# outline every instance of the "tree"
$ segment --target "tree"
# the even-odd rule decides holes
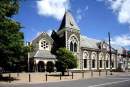
[[[58,60],[56,65],[57,69],[57,70],[62,72],[62,75],[64,75],[64,72],[67,70],[65,69],[70,69],[78,67],[77,66],[77,62],[76,57],[73,55],[74,54],[65,48],[60,48],[57,50],[56,57],[57,55],[57,60]]]
[[[18,0],[0,0],[0,66],[7,70],[13,69],[20,60],[23,60],[24,54],[23,56],[24,52],[24,37],[22,32],[20,32],[21,26],[22,25],[18,22],[12,19],[12,16],[17,14],[19,9],[19,4]]]

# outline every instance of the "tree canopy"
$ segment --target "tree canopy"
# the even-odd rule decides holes
[[[21,60],[22,60],[24,52],[24,38],[23,34],[20,30],[21,28],[21,24],[13,19],[12,20],[12,16],[16,15],[18,13],[19,7],[19,1],[17,0],[0,0],[0,66],[6,68],[11,66],[15,66],[15,63]]]
[[[57,66],[56,66],[59,71],[63,72],[67,69],[70,69],[78,67],[77,66],[77,62],[76,57],[73,55],[74,54],[65,48],[59,48],[57,51],[56,55],[57,57],[58,62]]]

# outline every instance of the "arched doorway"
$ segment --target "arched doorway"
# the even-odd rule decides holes
[[[38,66],[38,72],[44,72],[45,70],[45,65],[43,61],[39,61]]]

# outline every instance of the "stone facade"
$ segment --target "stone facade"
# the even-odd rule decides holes
[[[74,55],[76,56],[78,65],[77,69],[82,70],[103,70],[110,69],[111,66],[113,70],[114,69],[118,69],[119,68],[124,69],[127,67],[126,64],[126,57],[125,57],[123,52],[125,49],[121,47],[116,47],[112,46],[111,51],[112,49],[111,59],[111,63],[110,65],[110,60],[109,47],[108,43],[104,41],[98,40],[97,40],[83,36],[80,34],[80,30],[73,17],[70,12],[65,12],[65,14],[61,23],[60,28],[56,32],[51,33],[55,35],[55,38],[52,34],[52,36],[46,35],[48,34],[44,32],[40,34],[37,38],[32,41],[32,45],[33,45],[35,49],[34,52],[31,53],[31,57],[34,58],[34,59],[37,65],[40,61],[43,61],[45,64],[49,61],[53,61],[54,64],[56,60],[55,55],[54,56],[51,52],[53,48],[65,47],[67,49],[73,52]],[[47,53],[49,54],[46,54]],[[48,56],[45,56],[46,55]]]

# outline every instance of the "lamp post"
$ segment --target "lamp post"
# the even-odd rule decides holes
[[[108,32],[109,42],[109,49],[110,61],[110,75],[112,75],[112,65],[111,52],[111,44],[110,40],[111,42],[110,36],[110,32]]]

